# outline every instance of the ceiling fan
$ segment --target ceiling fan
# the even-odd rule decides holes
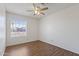
[[[30,12],[28,11],[32,12],[33,11],[34,13],[34,15],[45,15],[44,11],[49,9],[47,8],[49,7],[43,7],[43,8],[40,6],[36,6],[33,2],[33,10],[29,10],[26,11]],[[43,3],[41,3],[41,5],[46,5]]]

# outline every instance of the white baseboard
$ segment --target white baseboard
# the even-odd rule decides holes
[[[36,40],[27,40],[26,42],[16,43],[7,45],[7,46],[11,46],[21,44],[30,42],[34,41],[38,41]]]
[[[39,40],[41,41],[49,44],[54,45],[66,50],[79,54],[79,51],[74,51],[64,47],[60,45],[55,42],[50,41],[46,40],[48,41],[44,40]]]

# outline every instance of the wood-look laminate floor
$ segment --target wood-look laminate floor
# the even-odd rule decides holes
[[[57,47],[53,45],[51,45],[47,43],[39,41],[35,41],[31,42],[23,44],[12,46],[7,47],[5,52],[4,56],[79,56],[78,54],[65,50],[61,48]]]

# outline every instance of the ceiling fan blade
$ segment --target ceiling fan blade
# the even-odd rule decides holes
[[[42,7],[41,11],[47,10],[49,8],[47,7],[43,8]]]
[[[49,3],[41,3],[41,5],[45,6]]]
[[[32,14],[35,16],[36,15],[45,15],[45,13],[41,12],[39,13],[41,14],[34,14],[36,13]]]
[[[45,3],[41,3],[41,5],[45,6],[47,4]]]
[[[35,16],[37,14],[34,13],[33,15]]]
[[[45,15],[45,13],[42,13],[42,15]]]
[[[34,10],[27,10],[27,12],[32,12]]]
[[[41,12],[42,15],[45,15],[45,13]]]
[[[33,3],[34,10],[36,8],[35,4]]]

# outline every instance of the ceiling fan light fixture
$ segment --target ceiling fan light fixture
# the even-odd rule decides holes
[[[48,7],[42,7],[37,5],[33,3],[33,7],[34,15],[45,15],[44,11],[48,9]]]
[[[35,10],[35,15],[40,15],[41,14],[40,11]]]

